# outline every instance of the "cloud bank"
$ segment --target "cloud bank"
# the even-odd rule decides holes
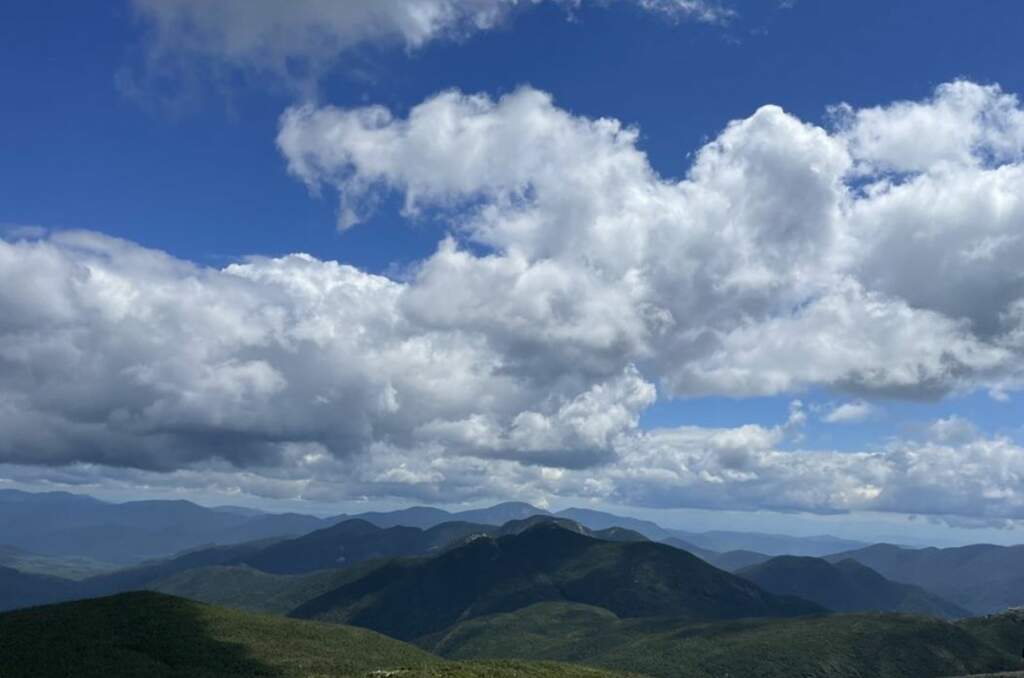
[[[860,110],[837,106],[829,128],[806,123],[771,105],[731,123],[699,152],[682,180],[659,177],[637,146],[638,131],[613,120],[580,118],[560,109],[548,94],[526,87],[499,99],[444,91],[397,118],[384,108],[293,107],[282,116],[277,142],[292,174],[315,190],[339,193],[339,227],[356,229],[383,192],[400,195],[410,221],[427,212],[449,218],[452,232],[406,281],[398,281],[301,254],[210,269],[92,232],[0,240],[0,459],[11,473],[42,465],[73,481],[102,472],[147,483],[202,483],[264,495],[333,499],[368,496],[451,502],[475,498],[568,496],[636,505],[829,512],[871,510],[962,516],[985,521],[1024,517],[1024,451],[1007,438],[982,436],[959,422],[938,423],[926,439],[894,441],[863,453],[789,449],[804,414],[773,427],[638,429],[638,416],[660,396],[789,394],[820,386],[855,396],[830,415],[849,422],[858,399],[877,396],[925,399],[983,388],[1000,395],[1020,388],[1024,329],[1024,161],[1024,115],[1015,97],[995,87],[960,81],[942,85],[928,100]]]

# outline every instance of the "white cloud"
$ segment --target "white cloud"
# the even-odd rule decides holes
[[[932,440],[939,443],[962,444],[975,441],[981,437],[980,433],[973,423],[957,415],[953,415],[934,421],[928,428],[929,435]]]
[[[435,40],[457,39],[496,27],[512,13],[547,1],[561,5],[570,11],[581,4],[582,0],[291,0],[284,2],[269,0],[132,0],[135,9],[150,30],[146,46],[145,76],[158,76],[165,88],[170,73],[184,84],[205,72],[221,78],[223,69],[240,69],[268,75],[309,93],[318,79],[346,53],[366,44],[384,44],[415,50]],[[733,15],[732,11],[709,0],[619,0],[671,18],[721,24]]]
[[[0,448],[2,461],[58,464],[79,461],[171,470],[193,462],[222,458],[242,467],[284,460],[295,445],[318,444],[338,458],[363,453],[373,444],[429,444],[460,429],[463,454],[544,454],[562,458],[561,463],[586,466],[607,457],[615,436],[634,426],[639,412],[655,398],[653,388],[628,364],[602,378],[565,369],[546,377],[518,372],[480,333],[424,327],[403,310],[409,286],[305,255],[251,260],[219,270],[202,268],[132,244],[90,233],[64,232],[42,241],[0,242],[0,420],[5,432]],[[486,435],[476,440],[465,430],[470,421],[486,422]]]
[[[858,400],[841,404],[835,407],[821,419],[828,423],[853,423],[865,420],[875,412],[875,408],[868,402],[862,400]]]
[[[317,453],[315,446],[294,446],[287,450],[287,462],[240,469],[219,461],[165,472],[80,463],[52,468],[6,464],[0,466],[0,475],[22,482],[45,483],[53,487],[152,487],[230,496],[237,493],[273,499],[293,499],[325,503],[369,497],[398,497],[416,502],[455,503],[513,497],[536,502],[558,496],[566,500],[659,508],[795,511],[828,514],[863,511],[929,515],[944,521],[983,527],[1024,519],[1024,493],[1020,490],[1024,469],[1024,449],[1007,438],[978,436],[952,441],[895,441],[874,451],[779,450],[783,428],[751,425],[722,429],[683,427],[650,431],[619,438],[615,462],[588,469],[557,468],[507,459],[451,454],[440,444],[403,448],[376,442],[367,454],[343,458]]]
[[[962,80],[939,85],[931,99],[919,102],[904,101],[885,106],[855,110],[848,105],[840,105],[833,110],[840,127],[840,132],[865,171],[871,173],[880,170],[902,172],[944,171],[951,166],[977,167],[995,163],[1019,161],[1024,153],[1024,116],[1016,96],[1003,92],[998,85],[984,86]]]
[[[354,228],[384,190],[399,193],[410,221],[426,210],[450,220],[451,234],[401,282],[300,254],[211,269],[93,233],[58,233],[36,240],[0,241],[0,461],[12,469],[49,464],[54,477],[90,478],[101,470],[127,482],[209,483],[268,496],[414,498],[425,501],[562,495],[641,505],[818,511],[876,510],[958,515],[984,521],[1024,516],[1022,450],[1008,439],[956,434],[952,423],[937,423],[926,442],[902,441],[864,452],[789,451],[807,415],[797,402],[781,425],[640,431],[636,422],[657,395],[771,395],[819,387],[867,397],[929,398],[978,388],[1002,394],[1020,387],[1024,343],[1024,281],[1019,272],[1024,170],[1009,141],[1017,103],[983,87],[998,114],[973,114],[979,140],[920,157],[893,175],[883,148],[903,124],[901,103],[870,117],[872,143],[859,141],[852,122],[827,131],[768,105],[729,125],[699,152],[679,181],[659,177],[637,146],[638,132],[610,119],[587,119],[561,110],[546,93],[525,87],[498,100],[451,91],[437,94],[399,118],[382,108],[294,107],[283,115],[278,141],[291,173],[314,189],[339,192],[343,225]],[[916,106],[914,116],[949,106],[947,91],[973,92],[970,83],[954,83]],[[840,421],[863,413],[865,403],[854,399],[827,416]]]
[[[342,195],[342,225],[353,226],[379,190],[403,193],[407,217],[427,208],[448,210],[459,236],[490,248],[488,256],[476,256],[449,239],[422,267],[411,294],[419,321],[441,328],[470,327],[486,333],[521,365],[546,371],[569,359],[605,375],[625,359],[648,367],[669,394],[775,394],[819,384],[891,395],[932,397],[948,391],[1017,379],[1020,361],[1011,341],[1016,322],[1008,304],[1024,296],[1011,246],[994,242],[989,263],[946,255],[938,293],[923,257],[896,260],[892,253],[926,246],[943,253],[958,246],[978,251],[979,231],[1013,240],[1021,229],[1014,191],[1024,176],[1016,165],[971,168],[964,174],[917,175],[864,193],[849,185],[862,180],[846,136],[802,123],[771,105],[731,125],[699,153],[686,179],[674,183],[658,177],[636,146],[637,133],[613,120],[577,118],[557,108],[548,95],[526,87],[498,100],[446,91],[414,108],[404,120],[383,109],[292,108],[283,116],[278,142],[293,174],[317,191],[330,184]],[[934,191],[970,192],[971,181],[999,185],[998,191],[974,191],[973,202],[937,201],[922,197],[892,209],[895,194],[916,192],[924,182],[948,182]],[[944,226],[946,235],[932,242],[915,229],[918,222]]]

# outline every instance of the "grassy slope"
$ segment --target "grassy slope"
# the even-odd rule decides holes
[[[448,676],[453,678],[518,676],[544,678],[607,678],[610,674],[582,667],[514,661],[476,662],[448,662],[412,646],[363,629],[294,620],[215,607],[154,593],[127,593],[106,598],[28,609],[0,615],[0,664],[4,678],[40,678],[72,676],[79,678],[112,678],[146,676],[150,678],[248,678],[261,675],[268,678],[366,676],[385,670],[396,676]]]
[[[756,678],[916,678],[1004,670],[1018,667],[1016,658],[974,636],[959,626],[917,616],[865,614],[777,620],[751,620],[693,625],[670,619],[620,619],[599,608],[559,603],[544,603],[514,612],[466,621],[447,631],[420,639],[421,645],[449,657],[511,657],[584,662],[613,669],[629,669],[653,676],[697,678],[728,676]]]
[[[959,624],[962,628],[992,644],[1017,657],[1021,657],[1024,652],[1024,609],[1014,609],[998,614],[962,620]]]

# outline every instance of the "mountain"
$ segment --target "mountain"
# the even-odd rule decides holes
[[[367,521],[379,527],[386,528],[398,526],[415,527],[425,529],[443,522],[454,520],[453,515],[447,511],[431,507],[424,507],[420,506],[388,512],[369,512],[353,515],[341,515],[336,517],[337,522],[354,519]]]
[[[342,567],[367,560],[426,554],[439,549],[454,541],[492,529],[488,526],[459,522],[443,523],[425,530],[413,527],[400,526],[381,528],[361,519],[351,519],[323,529],[273,545],[240,561],[264,572],[283,574],[295,574],[322,569]]]
[[[386,528],[398,526],[415,527],[426,529],[445,522],[463,522],[498,526],[513,520],[520,520],[536,515],[551,515],[546,511],[523,502],[507,502],[480,509],[474,509],[457,512],[450,512],[431,507],[415,507],[389,512],[370,512],[352,515],[337,516],[337,520],[355,519],[364,520],[380,527]]]
[[[595,538],[608,541],[630,542],[641,541],[650,541],[645,535],[630,529],[619,527],[609,527],[609,528],[598,530],[591,530],[589,535]]]
[[[226,544],[270,537],[297,535],[330,524],[322,519],[294,514],[282,516],[206,508],[187,501],[141,501],[121,503],[109,503],[86,496],[61,492],[31,493],[3,489],[0,493],[0,543],[46,556],[75,556],[121,564],[126,564],[163,556],[210,543]]]
[[[1002,671],[1021,667],[1017,647],[1013,652],[982,635],[981,631],[927,617],[891,614],[851,614],[780,619],[739,620],[697,624],[674,618],[623,619],[602,608],[550,601],[512,611],[469,619],[417,641],[419,645],[446,657],[458,659],[497,657],[577,661],[618,671],[636,671],[653,678],[869,678],[921,678]],[[1006,636],[1014,630],[1006,623]],[[998,638],[998,629],[989,634]]]
[[[455,520],[480,524],[503,525],[511,521],[524,519],[537,515],[550,515],[547,511],[522,502],[506,502],[488,508],[464,511],[453,514]]]
[[[148,583],[145,589],[182,597],[202,602],[253,611],[285,615],[305,602],[363,576],[380,564],[372,563],[341,569],[323,570],[301,575],[280,575],[263,572],[244,565],[220,565],[187,569]]]
[[[826,535],[806,537],[750,532],[720,531],[697,532],[665,528],[651,521],[618,515],[593,509],[570,508],[552,513],[523,502],[510,502],[486,508],[452,513],[428,507],[416,507],[393,512],[378,512],[339,517],[339,519],[359,518],[385,528],[400,525],[427,528],[446,521],[460,521],[496,525],[536,515],[556,516],[573,520],[591,530],[601,530],[613,527],[629,529],[655,541],[678,540],[672,544],[694,553],[702,552],[707,555],[732,551],[760,552],[769,556],[790,554],[795,555],[821,556],[866,546],[863,542],[842,539]]]
[[[714,564],[713,560],[720,555],[716,552],[699,547],[677,537],[670,537],[661,541],[675,548],[689,552],[707,562]]]
[[[556,522],[564,528],[612,541],[644,541],[643,535],[619,528],[591,532],[573,521],[547,516],[533,516],[524,520],[512,521],[500,527],[457,522],[444,523],[425,530],[406,527],[380,528],[361,520],[348,520],[294,539],[267,539],[236,544],[207,546],[186,551],[171,557],[153,560],[73,582],[50,579],[32,580],[31,595],[24,596],[13,590],[0,609],[11,609],[40,602],[53,602],[103,596],[140,589],[153,589],[192,596],[204,601],[227,602],[251,609],[271,609],[259,600],[259,591],[269,594],[279,587],[289,588],[293,583],[258,577],[256,572],[274,575],[293,575],[338,568],[354,571],[352,566],[368,561],[400,557],[427,555],[478,536],[516,534],[540,522]],[[260,581],[259,590],[240,590],[222,568],[230,568],[243,579]],[[206,582],[201,571],[177,580],[189,582],[183,588],[160,585],[163,581],[196,570],[205,570],[212,579]],[[315,589],[304,598],[293,593],[276,592],[296,605],[327,590]],[[302,583],[294,583],[300,591],[306,589]],[[46,582],[51,584],[47,595],[39,596],[47,589]]]
[[[771,556],[751,551],[741,550],[729,551],[722,553],[702,548],[677,537],[669,537],[661,542],[677,548],[690,552],[718,568],[730,572],[735,572],[742,568],[761,563],[770,559]]]
[[[48,575],[68,579],[78,580],[117,569],[116,565],[86,558],[71,556],[47,556],[29,552],[12,546],[0,545],[0,566],[12,568],[24,573]]]
[[[831,563],[822,559],[810,557],[782,556],[736,571],[737,575],[752,581],[765,590],[780,595],[791,595],[815,602],[831,610],[839,612],[883,611],[916,613],[945,618],[961,618],[969,616],[969,612],[919,587],[890,581],[875,571],[851,559]]]
[[[999,612],[1007,608],[1024,605],[1024,545],[1016,546],[976,545],[952,548],[909,549],[889,544],[878,544],[869,547],[829,556],[830,562],[850,558],[875,570],[890,580],[917,585],[977,614]]]
[[[276,540],[261,540],[240,544],[221,546],[212,546],[191,550],[169,558],[151,561],[81,581],[74,591],[74,598],[97,597],[146,588],[155,582],[178,573],[195,568],[236,563],[273,545]]]
[[[370,571],[385,565],[386,561],[375,560],[339,569],[320,569],[304,574],[283,575],[262,571],[246,565],[226,564],[183,569],[163,578],[147,581],[145,588],[206,602],[259,611],[286,613],[305,602],[363,576]],[[479,526],[493,536],[518,533],[539,522],[552,521],[610,541],[645,541],[644,537],[632,531],[615,528],[590,532],[571,521],[544,516],[537,516],[521,521],[513,521],[500,528]],[[439,536],[446,526],[461,526],[463,523],[450,523],[427,531]],[[288,542],[282,542],[272,547],[272,551],[287,557],[287,551],[276,548]],[[285,560],[284,564],[290,569],[294,563]],[[439,541],[450,538],[451,533]],[[381,529],[378,534],[388,532]]]
[[[46,575],[24,573],[9,567],[0,567],[0,611],[60,601],[73,597],[76,589],[76,582]]]
[[[502,661],[490,662],[450,662],[417,648],[364,629],[314,623],[219,608],[148,591],[0,614],[0,648],[4,678],[135,678],[140,675],[155,678],[251,678],[306,678],[310,676],[400,676],[404,678],[483,678],[488,675],[497,678],[610,678],[614,674],[570,665]]]
[[[346,520],[360,519],[382,528],[409,527],[428,529],[443,523],[462,522],[496,526],[537,515],[555,516],[574,520],[592,531],[623,527],[658,542],[672,537],[690,545],[687,550],[719,553],[734,550],[756,551],[770,555],[792,554],[818,556],[861,547],[867,544],[828,537],[805,537],[737,532],[691,532],[664,528],[653,522],[590,509],[570,508],[554,514],[524,502],[508,502],[485,508],[455,512],[429,507],[415,507],[394,511],[343,515],[328,519],[296,513],[270,514],[242,507],[224,506],[208,508],[185,501],[143,501],[117,504],[63,492],[31,493],[4,489],[0,493],[0,542],[43,555],[85,557],[95,560],[126,564],[169,555],[205,544],[231,544],[267,538],[299,536]]]
[[[708,562],[723,570],[735,573],[737,570],[759,564],[772,558],[765,554],[743,550],[736,550],[723,553],[714,553],[708,558]]]
[[[218,543],[232,543],[258,540],[275,537],[284,537],[304,534],[330,525],[332,521],[308,515],[293,513],[267,514],[250,516],[246,522],[232,528],[229,534],[222,537]]]
[[[573,521],[548,515],[532,515],[528,518],[509,521],[500,526],[456,521],[441,523],[426,529],[402,526],[382,528],[362,519],[350,519],[296,538],[279,542],[237,561],[268,573],[283,574],[298,574],[324,569],[344,567],[371,560],[401,557],[430,555],[450,546],[482,535],[501,536],[518,533],[542,522],[557,523],[566,529],[609,541],[643,541],[645,537],[635,532],[620,528],[591,531]]]
[[[309,601],[292,611],[292,616],[365,626],[400,639],[412,639],[440,630],[466,618],[513,610],[542,601],[568,601],[603,607],[622,617],[672,615],[700,619],[794,615],[821,612],[821,607],[805,601],[768,594],[750,582],[713,568],[698,558],[676,548],[648,541],[620,542],[602,541],[546,521],[519,533],[495,538],[484,536],[430,558],[389,562],[359,579]]]
[[[161,580],[182,572],[199,568],[238,562],[272,544],[272,539],[226,546],[214,546],[192,550],[170,558],[156,560],[75,581],[53,577],[27,574],[8,568],[0,568],[0,611],[41,604],[97,597],[146,588]]]
[[[554,515],[573,520],[592,530],[600,530],[615,527],[625,528],[637,532],[654,541],[663,541],[673,536],[672,532],[650,521],[620,516],[605,512],[590,509],[570,508],[555,513]]]
[[[673,530],[674,535],[701,548],[721,553],[738,550],[751,551],[771,556],[788,555],[820,557],[867,546],[867,543],[837,538],[826,535],[803,537],[765,533],[724,531],[690,532],[679,530]]]
[[[208,507],[213,511],[230,513],[233,514],[253,517],[267,514],[264,511],[247,507],[228,505],[222,505],[218,506]]]

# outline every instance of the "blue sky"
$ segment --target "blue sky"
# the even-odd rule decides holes
[[[481,260],[513,250],[462,227],[482,196],[438,198],[412,216],[402,208],[411,180],[398,168],[377,175],[355,160],[334,167],[320,157],[305,176],[287,166],[331,141],[302,137],[304,151],[290,151],[279,138],[284,113],[303,103],[318,111],[350,111],[381,105],[398,121],[442,91],[485,95],[493,103],[525,86],[550,95],[555,110],[575,120],[615,119],[638,133],[631,142],[666,185],[687,177],[698,154],[734,120],[747,120],[766,103],[780,106],[789,117],[841,137],[832,107],[844,103],[857,112],[908,101],[941,108],[937,87],[960,80],[1013,97],[1024,91],[1019,33],[1024,7],[1014,2],[727,2],[711,17],[676,2],[545,2],[506,7],[482,29],[465,25],[412,39],[409,33],[350,35],[344,23],[326,51],[306,52],[285,44],[242,55],[182,34],[149,2],[10,2],[0,8],[0,33],[6,52],[0,63],[0,220],[10,244],[52,241],[25,228],[95,232],[214,271],[236,262],[300,252],[403,283],[414,280],[448,234]],[[640,350],[621,359],[658,390],[657,401],[627,406],[641,432],[689,427],[730,430],[750,425],[772,434],[772,450],[857,454],[934,439],[937,420],[963,424],[953,438],[1024,444],[1018,391],[1019,361],[1008,324],[1002,334],[970,337],[1009,354],[999,366],[965,367],[973,376],[933,387],[931,378],[898,387],[859,384],[857,376],[792,377],[778,388],[720,385],[693,387],[673,370],[673,349]],[[164,449],[142,462],[122,453],[49,454],[41,441],[3,452],[12,483],[77,483],[96,492],[191,492],[214,498],[224,488],[189,485],[207,462],[225,473],[260,476],[265,462],[280,481],[292,452],[196,453],[177,464]],[[407,494],[377,470],[374,482],[334,490],[337,500],[396,503],[454,497],[469,503],[508,498],[590,501],[645,510],[773,509],[782,504],[757,499],[669,501],[670,488],[590,494],[511,481],[487,496],[420,488]],[[607,450],[563,451],[561,437],[553,449],[466,451],[462,457],[574,470],[624,454],[607,440]],[[369,439],[351,444],[348,430],[327,442],[307,431],[287,443],[317,444],[350,463],[350,447],[401,446],[441,419],[406,428],[369,417]],[[976,488],[993,505],[961,518],[989,527],[1018,519],[1015,500],[991,499],[1021,488],[1013,450],[995,493]],[[563,374],[544,418],[589,388],[614,390],[604,367]],[[226,415],[215,422],[190,423],[173,445],[201,445],[221,427],[248,440],[261,437]],[[900,263],[868,261],[854,276],[871,292],[871,281],[893,280]],[[296,498],[279,488],[264,491],[226,481],[224,493],[239,492],[255,503]],[[928,499],[909,501],[910,489],[893,490],[890,514],[929,513]],[[339,199],[356,199],[364,218],[352,228],[338,230]],[[1021,225],[1012,215],[999,225],[995,261],[1005,254]],[[485,335],[509,366],[527,340]],[[13,375],[1,383],[13,399],[50,402]],[[1019,149],[1003,152],[1004,143],[978,171],[1017,167]],[[507,422],[522,411],[520,404],[485,412],[468,408],[449,423],[485,414]],[[812,516],[850,506],[817,498],[791,506]],[[927,291],[896,292],[880,283],[879,290],[927,312]],[[201,387],[179,386],[175,372],[156,387],[160,393],[205,394]],[[881,163],[866,178],[846,175],[846,187],[895,177]],[[58,242],[52,245],[72,258],[109,247]],[[1020,280],[993,267],[992,279],[1009,276],[998,292],[1016,298]],[[258,361],[289,382],[299,377],[267,357]],[[266,54],[279,47],[291,74],[282,74]],[[913,353],[915,347],[886,339],[877,350]],[[354,187],[338,177],[366,173],[372,188]],[[125,407],[98,407],[109,429]],[[935,513],[972,513],[963,497]],[[830,411],[848,404],[846,422],[827,421]],[[992,322],[1008,322],[1009,304],[991,311]],[[543,381],[525,370],[515,378],[532,388]],[[249,349],[219,363],[235,365],[252,357]],[[780,514],[768,521],[777,529],[797,520]],[[11,304],[28,302],[30,292],[11,291]],[[21,365],[11,357],[0,368],[15,376]],[[391,449],[388,464],[402,466],[407,458]],[[504,496],[527,487],[535,487],[534,496]],[[25,330],[16,321],[6,330],[12,338]],[[33,412],[56,417],[52,403]],[[308,499],[323,505],[330,489]],[[934,145],[925,126],[918,142]],[[196,4],[175,0],[186,13]],[[960,317],[942,307],[945,321]],[[103,250],[103,261],[123,256]]]

